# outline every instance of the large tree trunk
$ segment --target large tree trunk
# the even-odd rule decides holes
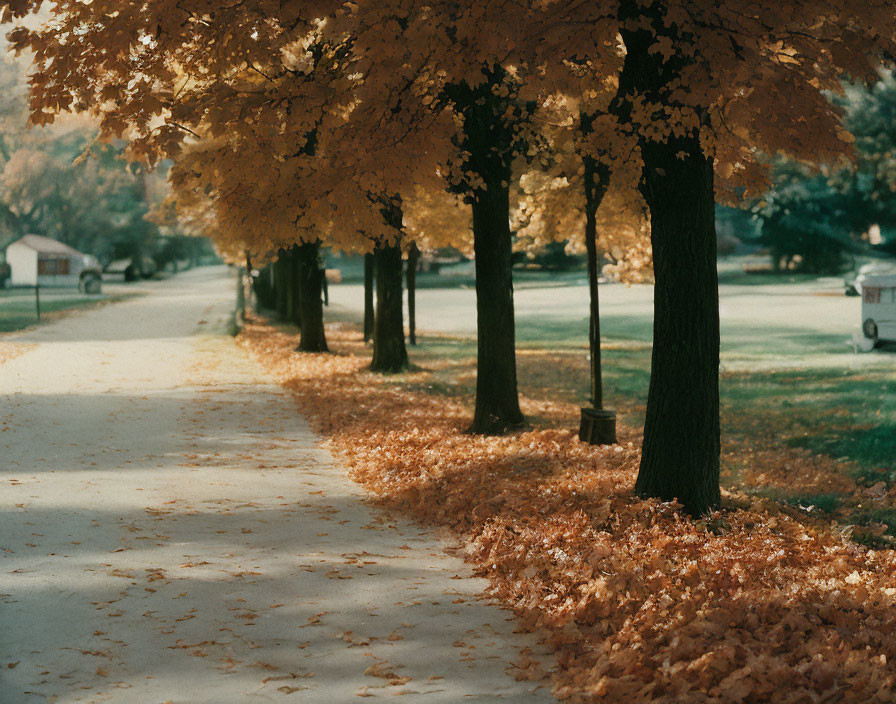
[[[650,207],[655,279],[654,308],[654,340],[642,459],[635,490],[639,495],[680,501],[691,514],[702,514],[720,504],[719,473],[720,441],[719,400],[719,309],[714,211],[713,160],[702,155],[697,138],[642,146],[645,164],[645,196]]]
[[[515,350],[515,331],[512,274],[512,246],[509,224],[509,190],[507,184],[500,183],[487,183],[485,188],[476,191],[472,203],[477,301],[477,334],[478,344],[476,397],[474,417],[470,432],[480,434],[499,434],[524,425],[525,420],[519,406],[517,386]]]
[[[412,346],[417,344],[416,335],[416,303],[415,299],[416,291],[416,276],[420,255],[420,251],[416,243],[412,242],[408,250],[407,261],[407,291],[409,323],[409,342]]]
[[[373,339],[373,357],[370,370],[383,373],[397,373],[408,368],[408,358],[405,343],[403,321],[402,278],[402,256],[400,246],[396,244],[389,245],[377,244],[374,254],[376,289],[376,309]]]
[[[472,178],[457,188],[467,191],[472,206],[477,298],[477,384],[474,418],[469,432],[481,434],[499,434],[524,425],[525,421],[519,406],[516,375],[514,311],[512,279],[511,238],[509,223],[509,186],[512,181],[512,163],[523,148],[519,129],[530,117],[536,104],[520,101],[515,82],[501,66],[491,65],[480,68],[485,81],[472,86],[463,81],[445,86],[445,96],[453,103],[455,112],[463,118],[463,138],[455,141],[461,150],[466,171]]]
[[[720,504],[719,473],[720,439],[718,370],[719,364],[719,326],[713,159],[703,154],[697,129],[680,136],[668,136],[663,143],[640,137],[643,166],[641,189],[650,210],[655,280],[654,305],[654,341],[641,466],[635,489],[640,496],[679,500],[690,514],[703,514]],[[675,83],[690,59],[684,55],[667,58],[652,49],[658,35],[670,36],[674,47],[678,42],[675,25],[666,26],[662,2],[645,7],[635,0],[621,2],[621,20],[641,19],[639,28],[621,30],[627,51],[619,86],[620,97],[615,108],[623,124],[631,117],[632,98],[643,95],[650,103],[677,108],[668,86]],[[642,25],[645,18],[653,24],[652,29]]]
[[[328,352],[323,320],[322,292],[324,271],[319,267],[319,257],[320,241],[297,245],[294,251],[298,265],[298,283],[301,325],[301,336],[298,351],[309,352]]]
[[[375,317],[374,308],[375,257],[373,253],[368,253],[364,255],[364,311],[363,334],[364,343],[373,339]]]

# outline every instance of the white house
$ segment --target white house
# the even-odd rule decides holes
[[[13,286],[22,285],[56,287],[77,287],[81,282],[83,273],[88,270],[93,271],[98,270],[97,262],[93,257],[86,255],[63,243],[43,236],[29,234],[10,244],[6,250],[6,260],[11,270],[10,282]]]

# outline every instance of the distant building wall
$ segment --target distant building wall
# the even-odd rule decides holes
[[[68,255],[38,253],[37,261],[37,283],[43,287],[77,287],[79,282],[79,275],[82,268],[81,257],[75,257]]]
[[[6,249],[6,258],[11,270],[11,285],[38,285],[38,253],[33,249],[23,244],[13,243]]]

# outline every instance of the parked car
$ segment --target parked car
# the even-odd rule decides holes
[[[102,270],[97,259],[90,255],[83,256],[83,267],[79,275],[79,282],[78,287],[81,292],[89,294],[99,294],[102,290]]]
[[[114,276],[118,275],[122,276],[126,282],[134,282],[141,278],[146,279],[153,278],[157,271],[156,265],[154,261],[151,257],[135,257],[127,259],[113,260],[103,269],[104,273]]]
[[[896,273],[887,275],[869,275],[862,281],[862,329],[865,336],[875,344],[884,341],[896,342]]]

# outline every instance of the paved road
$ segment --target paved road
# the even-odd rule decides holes
[[[741,324],[784,326],[848,336],[860,327],[861,298],[843,296],[842,282],[837,279],[825,279],[810,284],[720,285],[720,309],[722,321],[730,327]],[[517,321],[523,325],[549,322],[579,325],[588,319],[588,288],[583,280],[579,285],[517,287],[514,296]],[[475,291],[469,287],[459,288],[424,288],[417,291],[417,319],[421,329],[460,335],[475,335],[476,328],[475,307]],[[652,318],[653,286],[609,284],[600,287],[602,312],[609,321],[629,317]],[[362,311],[364,289],[358,284],[330,285],[329,295],[332,304],[353,313]]]
[[[313,436],[288,397],[222,333],[233,286],[222,269],[194,271],[163,283],[142,285],[147,296],[70,317],[20,335],[0,339],[0,703],[101,702],[136,704],[225,704],[252,701],[327,704],[357,701],[357,696],[411,694],[407,702],[553,702],[546,690],[504,673],[531,639],[515,634],[508,614],[477,599],[484,586],[431,535],[365,505],[362,493]]]
[[[856,354],[852,339],[861,335],[861,298],[843,296],[842,279],[830,278],[810,283],[720,286],[720,309],[723,362],[728,368],[766,368],[770,366],[864,366],[870,364],[892,364],[892,348],[870,354]],[[522,342],[587,344],[588,292],[584,281],[579,285],[543,286],[519,286],[514,293],[518,341]],[[649,344],[652,338],[653,286],[611,284],[600,287],[602,330],[604,338],[634,340]],[[475,291],[471,288],[424,288],[417,291],[417,325],[420,330],[469,337],[476,335]],[[363,289],[359,284],[330,286],[331,315],[360,320],[363,303]]]

